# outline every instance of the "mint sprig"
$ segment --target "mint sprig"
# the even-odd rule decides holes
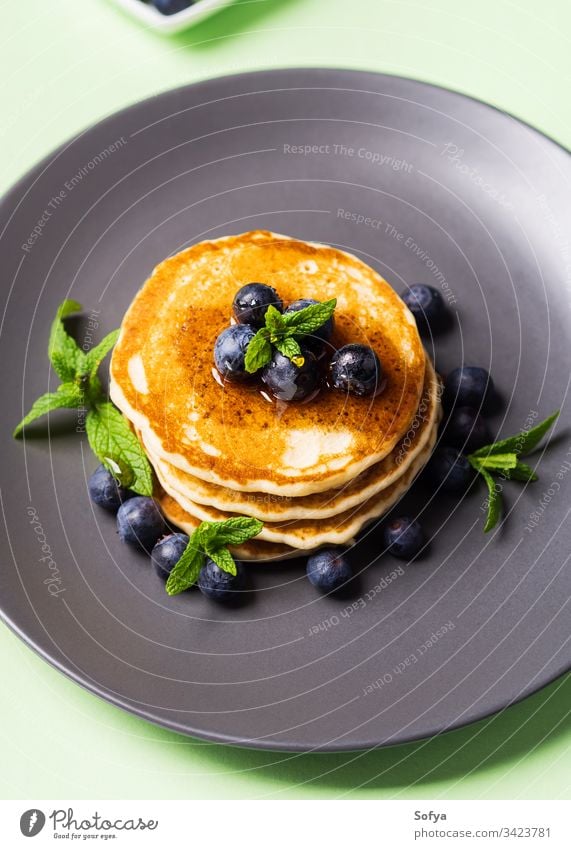
[[[488,532],[496,526],[500,518],[502,510],[501,491],[492,475],[498,475],[510,480],[532,482],[538,479],[534,470],[519,459],[520,456],[530,453],[539,443],[560,414],[558,410],[533,428],[513,436],[482,447],[468,456],[468,460],[473,469],[483,477],[488,488],[488,500],[486,521],[484,527],[484,532]]]
[[[299,342],[306,336],[313,334],[332,317],[337,303],[336,298],[325,302],[312,304],[300,310],[287,313],[280,313],[273,305],[269,306],[265,316],[265,325],[258,331],[250,342],[246,351],[245,362],[245,368],[248,373],[254,373],[271,361],[274,347],[299,367],[303,366],[304,360]]]
[[[237,571],[234,559],[227,546],[232,545],[239,545],[258,535],[263,527],[263,523],[255,518],[237,516],[224,521],[214,522],[202,522],[191,535],[183,553],[171,572],[166,584],[166,590],[169,595],[176,595],[188,589],[196,582],[207,557],[211,558],[223,571],[236,575]]]
[[[83,393],[81,389],[77,384],[70,382],[64,382],[58,387],[56,392],[47,393],[39,397],[34,403],[29,412],[16,427],[13,433],[14,437],[18,437],[24,428],[33,421],[56,409],[65,408],[75,409],[81,406],[83,401]]]
[[[27,425],[54,410],[64,408],[72,409],[87,408],[86,429],[88,440],[93,452],[122,485],[141,495],[152,495],[153,488],[152,471],[147,458],[126,419],[106,398],[97,373],[100,365],[117,341],[119,330],[112,331],[97,345],[88,351],[83,351],[66,331],[63,320],[67,317],[82,310],[81,304],[73,300],[65,300],[59,307],[51,327],[48,346],[48,355],[53,368],[62,382],[55,392],[47,393],[36,400],[29,412],[15,428],[13,436],[19,437]]]
[[[86,431],[90,446],[98,458],[124,486],[142,495],[152,495],[153,483],[151,467],[137,438],[118,409],[108,401],[100,401],[88,411],[86,418]]]

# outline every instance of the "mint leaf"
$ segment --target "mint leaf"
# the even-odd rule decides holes
[[[234,576],[237,574],[236,564],[232,555],[227,548],[222,547],[214,550],[207,550],[208,556],[224,571]]]
[[[510,469],[506,470],[506,478],[526,482],[532,482],[537,481],[538,477],[534,470],[529,466],[521,461],[518,461],[515,467]]]
[[[152,471],[148,460],[138,440],[123,415],[110,402],[104,402],[89,411],[86,420],[86,430],[90,446],[100,460],[119,480],[122,485],[128,487],[138,494],[148,496],[152,495],[153,487]]]
[[[169,595],[174,595],[184,591],[196,582],[207,555],[224,571],[233,575],[237,574],[235,562],[226,545],[238,545],[257,535],[263,527],[263,523],[258,520],[247,517],[237,516],[227,520],[218,522],[202,522],[191,535],[185,550],[171,572],[166,584],[166,590]]]
[[[30,411],[17,426],[12,435],[16,438],[28,424],[54,410],[61,408],[66,408],[75,409],[81,406],[83,401],[83,394],[79,386],[74,383],[64,383],[60,385],[55,393],[47,393],[43,395],[34,402]]]
[[[270,303],[265,315],[265,325],[270,334],[270,340],[272,341],[285,331],[286,327],[283,315]]]
[[[286,338],[276,341],[275,346],[281,353],[293,362],[296,366],[301,367],[305,361],[299,344],[294,337],[286,337]]]
[[[335,298],[326,302],[313,304],[298,311],[282,314],[272,304],[268,308],[265,315],[265,326],[259,330],[249,344],[245,355],[245,368],[248,373],[254,373],[269,363],[272,357],[272,346],[286,356],[299,367],[303,366],[304,361],[297,337],[312,334],[331,318],[337,302]]]
[[[73,300],[65,300],[59,307],[51,327],[48,345],[48,355],[53,368],[63,382],[69,382],[82,372],[85,356],[73,338],[67,334],[63,324],[63,318],[82,310],[81,304]]]
[[[62,319],[82,309],[81,304],[73,300],[66,300],[59,306],[51,326],[48,347],[48,355],[54,369],[62,381],[56,392],[43,395],[35,402],[27,416],[19,423],[14,432],[14,437],[18,436],[26,425],[54,409],[65,407],[76,408],[84,406],[89,408],[86,419],[86,431],[91,448],[108,470],[112,472],[122,485],[141,495],[152,495],[153,485],[152,471],[148,460],[138,440],[124,417],[111,403],[105,400],[97,371],[103,359],[116,342],[119,334],[118,330],[111,332],[97,345],[86,354],[67,333]]]
[[[496,487],[496,483],[492,477],[485,469],[481,468],[479,470],[486,482],[488,489],[488,499],[487,516],[483,531],[487,533],[497,525],[501,514],[502,502],[500,492]]]
[[[191,536],[185,550],[173,568],[166,583],[166,592],[172,596],[180,593],[191,587],[197,580],[201,569],[204,564],[205,558],[205,553],[196,545],[196,536],[197,530]]]
[[[261,328],[252,339],[248,345],[245,357],[245,368],[248,373],[254,373],[271,361],[272,353],[272,348],[269,339],[269,331],[265,328]]]
[[[518,461],[516,453],[508,453],[496,454],[494,453],[478,459],[479,466],[491,470],[497,470],[502,472],[516,467]]]
[[[481,448],[470,454],[467,458],[472,467],[484,477],[489,490],[488,515],[483,531],[487,532],[497,525],[501,511],[502,503],[501,494],[496,488],[491,472],[500,473],[507,479],[528,482],[536,481],[538,477],[534,470],[528,465],[519,460],[519,455],[529,453],[540,441],[559,415],[558,410],[529,431],[523,431],[518,435],[504,439]]]
[[[107,334],[101,342],[90,350],[85,355],[85,373],[92,377],[94,377],[102,361],[115,344],[120,333],[119,328]]]
[[[263,523],[259,520],[249,517],[238,516],[219,522],[205,522],[199,527],[203,527],[204,543],[215,549],[225,545],[239,545],[258,535],[263,528]]]
[[[303,335],[312,334],[330,319],[334,312],[337,302],[336,298],[325,302],[310,305],[298,311],[282,314],[282,320],[290,335]]]
[[[541,440],[559,415],[559,411],[556,411],[535,427],[527,431],[523,431],[515,436],[507,438],[483,447],[474,452],[472,456],[483,457],[492,454],[499,454],[513,452],[518,455],[524,455],[532,451]]]

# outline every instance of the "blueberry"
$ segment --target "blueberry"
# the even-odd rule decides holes
[[[244,570],[242,565],[239,561],[235,561],[237,573],[236,576],[224,571],[211,559],[207,559],[199,574],[198,581],[198,586],[201,592],[206,596],[211,599],[222,602],[226,602],[234,600],[238,598],[238,594],[244,583]]]
[[[339,589],[352,578],[352,570],[345,556],[335,549],[327,549],[318,552],[308,558],[306,570],[308,578],[311,584],[323,592],[334,592]]]
[[[263,327],[265,321],[265,315],[269,306],[273,305],[279,312],[283,312],[283,304],[275,289],[267,285],[259,283],[249,283],[244,286],[236,293],[233,303],[233,315],[240,324],[247,324],[257,328]]]
[[[238,324],[227,328],[218,336],[214,348],[214,359],[217,370],[223,378],[235,382],[243,382],[253,378],[245,369],[245,355],[249,342],[253,339],[255,332],[250,326]]]
[[[100,465],[90,477],[88,483],[88,489],[91,500],[99,506],[111,512],[117,512],[122,503],[135,495],[131,491],[120,486],[113,474],[106,469],[103,465]]]
[[[444,432],[446,442],[468,453],[492,442],[491,435],[487,424],[483,417],[473,408],[464,406],[454,409],[445,425]]]
[[[165,15],[172,15],[188,8],[196,1],[194,0],[151,0],[152,5],[160,12]]]
[[[188,535],[181,533],[173,533],[164,537],[157,542],[152,550],[151,559],[157,573],[162,579],[167,580],[172,570],[180,558],[186,547],[189,541]]]
[[[439,446],[431,457],[427,466],[427,473],[433,482],[444,491],[456,493],[465,490],[473,475],[472,468],[466,457],[450,446]]]
[[[495,389],[493,381],[487,370],[479,367],[465,365],[451,371],[446,378],[444,385],[444,399],[449,407],[456,406],[466,406],[478,408],[489,408],[495,398]]]
[[[313,353],[306,348],[302,348],[302,355],[304,359],[303,365],[298,366],[276,350],[269,364],[262,370],[262,381],[276,399],[289,402],[303,400],[313,393],[319,384],[319,372],[317,360]]]
[[[153,498],[144,496],[136,496],[122,504],[117,514],[117,527],[120,539],[125,542],[150,552],[157,541],[167,530],[166,524],[157,502]]]
[[[425,536],[422,528],[419,522],[409,517],[399,517],[390,520],[385,526],[383,534],[385,547],[394,556],[400,559],[410,560],[416,556],[425,544]]]
[[[326,344],[331,340],[334,329],[334,318],[332,315],[324,324],[311,334],[304,337],[304,344],[309,347],[317,353],[321,353],[326,348]],[[319,303],[317,300],[305,298],[293,302],[285,309],[285,314],[299,311],[308,307]]]
[[[401,298],[412,313],[416,320],[419,331],[424,333],[440,331],[449,323],[449,313],[440,292],[433,287],[423,284],[414,284],[401,294]]]
[[[359,344],[353,343],[344,346],[334,353],[330,365],[330,383],[333,388],[359,396],[368,396],[376,393],[382,388],[383,377],[381,365],[375,352],[372,348]]]

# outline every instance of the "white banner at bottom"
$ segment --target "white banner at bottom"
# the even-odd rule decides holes
[[[571,842],[568,801],[400,801],[380,800],[285,800],[117,801],[0,801],[0,846],[29,845],[111,844],[119,849],[130,847],[223,847],[227,849],[290,849],[297,846],[323,846],[329,849],[346,849],[351,846],[408,849],[413,847],[448,846],[452,849],[484,847],[536,847],[540,849],[569,849]]]

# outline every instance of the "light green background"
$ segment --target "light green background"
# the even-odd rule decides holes
[[[115,8],[110,0],[0,0],[0,141],[0,191],[63,140],[108,113],[151,94],[201,78],[268,66],[313,65],[365,68],[414,77],[464,91],[516,114],[566,145],[571,146],[571,100],[569,96],[571,12],[570,0],[285,0],[242,0],[182,35],[165,39],[140,27]],[[568,709],[571,698],[571,676],[492,719],[433,740],[365,754],[304,756],[251,752],[187,739],[135,719],[80,689],[46,665],[1,625],[2,686],[0,690],[1,794],[4,798],[263,798],[355,796],[413,798],[569,798],[571,775],[571,726]]]

